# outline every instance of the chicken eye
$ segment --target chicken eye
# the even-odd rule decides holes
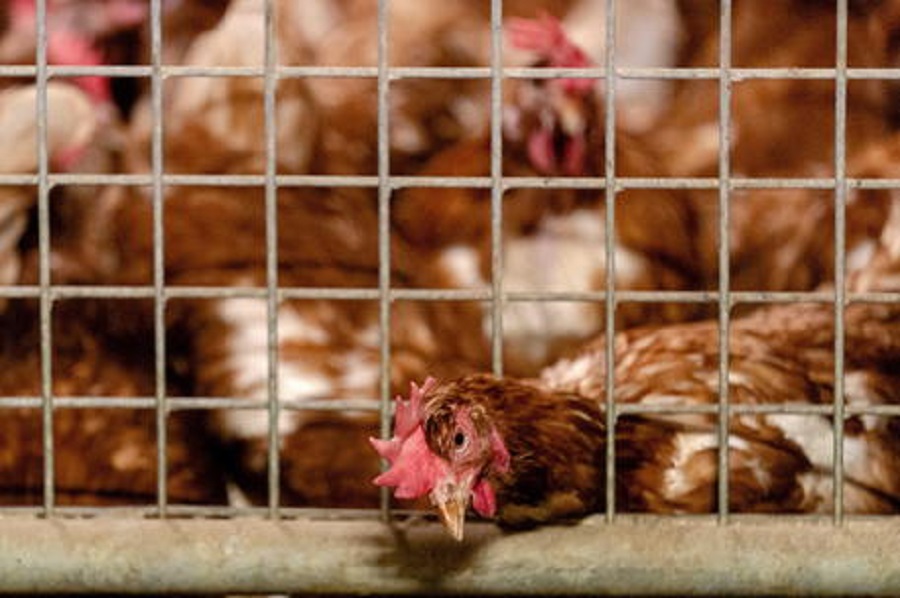
[[[457,450],[464,448],[467,443],[467,438],[465,434],[461,431],[457,431],[453,438],[453,443]]]

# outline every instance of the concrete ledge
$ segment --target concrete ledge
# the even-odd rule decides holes
[[[900,594],[900,520],[849,522],[840,528],[820,523],[772,520],[717,526],[711,523],[677,519],[606,524],[597,521],[520,533],[504,533],[487,524],[468,525],[466,541],[458,545],[433,523],[418,522],[390,525],[369,521],[153,520],[99,518],[88,520],[42,520],[0,518],[0,592],[216,593],[265,592],[362,593],[502,593],[755,594],[812,593],[835,594]]]

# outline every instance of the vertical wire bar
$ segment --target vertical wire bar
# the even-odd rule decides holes
[[[391,356],[390,338],[391,322],[391,278],[390,221],[391,207],[389,123],[390,102],[389,55],[389,0],[378,0],[377,13],[377,40],[378,54],[377,103],[378,197],[379,285],[380,382],[381,418],[381,433],[384,438],[390,436],[391,416],[390,390],[391,386],[390,364]],[[384,520],[390,519],[390,494],[386,488],[381,488],[381,512]]]
[[[503,311],[505,304],[503,289],[504,268],[503,261],[503,201],[504,197],[502,120],[503,100],[502,90],[503,82],[503,32],[502,28],[503,8],[502,0],[491,0],[491,55],[490,59],[491,95],[491,202],[491,267],[492,279],[491,326],[492,369],[495,376],[503,376]]]
[[[163,80],[161,74],[162,51],[161,0],[151,0],[150,9],[151,44],[151,98],[153,119],[152,126],[152,176],[153,245],[155,382],[157,452],[157,508],[160,517],[165,517],[168,503],[167,480],[168,473],[166,448],[168,443],[167,424],[165,317],[166,307],[164,292],[165,279],[164,260],[163,209],[163,190],[162,179],[164,171],[162,138],[163,132]]]
[[[731,0],[721,0],[720,6],[719,107],[719,220],[718,243],[719,294],[718,309],[719,333],[719,367],[718,468],[718,521],[724,524],[728,518],[729,492],[729,431],[730,409],[728,377],[729,361],[730,309],[731,308],[729,239],[730,217],[730,189],[731,103],[731,21],[732,15]]]
[[[615,462],[615,425],[616,421],[615,406],[615,312],[617,306],[615,292],[616,269],[615,264],[615,208],[617,192],[615,178],[616,133],[615,92],[616,87],[615,64],[616,42],[616,0],[606,0],[606,57],[605,68],[606,72],[605,95],[605,180],[606,184],[605,201],[606,206],[605,221],[606,281],[605,322],[606,338],[605,350],[606,360],[606,419],[606,477],[605,482],[606,504],[606,520],[611,523],[615,516],[615,481],[616,477]]]
[[[276,114],[276,91],[278,83],[275,70],[276,60],[274,0],[265,0],[264,13],[264,105],[266,154],[265,187],[266,255],[268,369],[268,400],[269,422],[268,455],[268,498],[269,516],[276,519],[279,515],[280,503],[280,464],[279,419],[280,415],[279,382],[278,312],[279,308],[278,285],[278,229],[277,210],[278,190],[276,177],[277,173]]]
[[[37,130],[38,186],[38,230],[39,252],[40,320],[41,384],[42,412],[43,476],[43,513],[48,517],[53,515],[55,499],[55,465],[53,435],[52,356],[52,298],[50,292],[50,233],[49,200],[50,185],[48,180],[49,168],[48,146],[47,53],[48,34],[46,21],[47,13],[47,0],[37,0],[35,5],[36,39]]]
[[[844,324],[845,290],[845,253],[846,249],[845,224],[847,195],[846,162],[847,76],[847,38],[848,0],[837,0],[836,49],[834,158],[835,180],[835,243],[834,354],[833,479],[834,522],[837,526],[844,521],[843,490],[844,393]]]

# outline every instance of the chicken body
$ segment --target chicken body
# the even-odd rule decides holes
[[[72,167],[84,156],[95,135],[98,124],[87,95],[68,84],[52,83],[47,88],[48,117],[47,128],[47,149],[50,166]],[[37,136],[38,124],[34,108],[38,89],[34,86],[19,86],[0,91],[0,141],[3,149],[0,153],[0,172],[7,174],[24,174],[38,172]],[[19,282],[22,271],[21,241],[37,198],[34,188],[3,186],[0,190],[0,284],[14,284]],[[5,300],[0,299],[0,305],[5,304]]]
[[[146,506],[158,503],[158,436],[155,410],[141,407],[102,406],[107,398],[145,398],[155,395],[152,349],[152,324],[142,328],[118,305],[96,300],[60,301],[53,310],[51,392],[56,399],[50,429],[54,450],[54,504],[65,507],[111,505]],[[202,422],[197,411],[170,413],[166,420],[166,493],[170,504],[225,504],[225,480],[215,444],[208,433],[199,430]],[[0,421],[0,504],[35,506],[43,504],[45,455],[43,443],[44,425],[40,405],[21,408],[4,407]],[[0,319],[0,360],[5,368],[0,383],[0,395],[7,397],[40,397],[42,393],[41,374],[42,355],[39,332],[39,309],[35,301],[12,300]],[[60,402],[73,397],[96,399],[92,406],[61,406]],[[165,390],[170,396],[183,394],[173,377]]]
[[[805,291],[834,280],[834,193],[830,190],[778,188],[752,189],[735,188],[730,194],[729,252],[731,289],[742,291]],[[835,165],[834,108],[835,84],[830,80],[775,79],[746,79],[731,86],[729,169],[732,178],[757,177],[817,178],[831,176]],[[771,4],[771,12],[762,12],[753,1],[735,1],[732,16],[731,65],[737,68],[831,68],[835,65],[836,14],[832,3],[806,0],[788,0]],[[666,172],[673,176],[719,176],[719,90],[717,82],[695,80],[678,82],[669,105],[646,141],[659,152]],[[891,119],[893,82],[874,80],[852,81],[847,88],[847,175],[867,176],[859,158],[894,135]],[[852,67],[887,67],[896,52],[896,2],[849,2],[847,63]],[[689,67],[716,67],[719,63],[719,3],[703,1],[679,2],[688,33],[680,62]],[[688,196],[696,227],[695,247],[700,277],[711,290],[718,284],[718,198],[715,192],[693,191]],[[851,205],[847,212],[847,255],[866,255],[878,238],[867,206]],[[852,259],[847,267],[859,267],[865,260]],[[771,45],[774,36],[782,41]]]
[[[718,329],[714,321],[653,330],[637,329],[616,336],[616,403],[672,411],[661,414],[619,417],[616,433],[617,493],[622,511],[710,513],[717,508],[717,415],[679,414],[678,409],[718,404],[718,354],[715,349]],[[792,414],[788,413],[735,415],[729,420],[729,509],[735,512],[830,512],[833,507],[833,426],[831,416]],[[764,309],[734,322],[729,341],[729,396],[732,405],[831,405],[834,399],[833,312],[828,306],[802,304]],[[894,431],[898,422],[891,417],[855,416],[845,421],[844,508],[851,513],[895,513],[900,505],[900,488],[895,463],[900,444]],[[855,305],[847,309],[845,402],[855,408],[900,403],[894,364],[897,356],[898,311],[885,306]],[[575,358],[562,361],[544,372],[543,379],[550,387],[603,399],[605,392],[603,343],[597,343]],[[590,373],[576,380],[577,372]]]
[[[392,461],[393,468],[375,480],[380,485],[398,486],[398,498],[431,497],[454,535],[460,538],[464,508],[471,504],[481,516],[495,516],[503,525],[524,526],[584,515],[604,507],[605,455],[605,342],[602,338],[576,355],[548,367],[537,382],[474,376],[430,387],[424,395],[418,421],[428,450],[390,452],[376,442],[381,454]],[[628,331],[615,337],[616,405],[654,408],[651,414],[618,416],[615,437],[617,511],[623,512],[708,513],[717,509],[718,415],[678,412],[693,407],[716,407],[718,400],[717,322],[700,323]],[[729,419],[729,509],[733,512],[830,512],[833,507],[833,424],[829,414],[796,414],[786,413],[737,414]],[[762,310],[734,322],[730,343],[729,394],[733,406],[829,406],[834,398],[833,313],[828,306],[801,304]],[[853,305],[847,311],[845,402],[854,408],[900,403],[896,365],[900,350],[900,310],[882,305]],[[897,418],[856,414],[845,421],[844,508],[849,513],[892,513],[900,511]],[[508,452],[508,465],[499,466],[494,444]],[[406,445],[414,433],[393,440]]]

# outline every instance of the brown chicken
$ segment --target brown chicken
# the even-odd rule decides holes
[[[53,428],[55,504],[63,506],[92,506],[113,505],[154,506],[157,500],[157,434],[155,409],[146,408],[61,407],[58,400],[70,397],[146,397],[154,395],[153,358],[145,349],[152,348],[152,329],[140,336],[134,333],[134,323],[127,323],[124,330],[118,332],[121,308],[100,302],[80,301],[56,304],[53,327],[53,395],[57,400],[52,421]],[[225,504],[224,476],[216,457],[216,445],[206,433],[198,433],[199,413],[182,411],[167,416],[167,494],[169,503]],[[4,505],[43,505],[43,416],[39,403],[28,409],[3,405],[0,420],[0,502]],[[1,317],[0,356],[5,371],[0,382],[0,395],[7,397],[39,397],[41,360],[38,332],[38,304],[15,300]],[[172,394],[181,394],[174,383],[167,391]]]
[[[804,291],[834,280],[834,191],[780,188],[751,190],[736,188],[730,193],[730,288],[740,291]],[[817,178],[831,176],[834,169],[835,82],[825,79],[762,78],[737,81],[732,85],[730,171],[732,178],[762,177]],[[833,68],[836,60],[835,4],[810,0],[791,0],[771,5],[772,12],[762,14],[753,2],[736,1],[733,6],[731,65],[738,68]],[[671,105],[645,141],[660,152],[667,172],[677,176],[719,176],[719,129],[718,82],[714,80],[685,80],[679,83]],[[847,175],[860,177],[865,170],[858,157],[893,134],[891,107],[892,81],[856,80],[848,82],[847,111]],[[848,26],[848,60],[851,67],[887,67],[895,53],[897,21],[896,2],[851,2]],[[717,2],[681,2],[680,6],[689,32],[682,60],[687,67],[713,67],[719,64],[719,10]],[[697,190],[689,195],[696,224],[695,253],[703,286],[712,290],[718,286],[718,193]],[[872,209],[850,204],[847,213],[848,268],[858,268],[876,241],[879,227],[873,226]],[[783,41],[772,46],[773,35]]]
[[[153,409],[56,406],[53,417],[55,504],[96,506],[109,504],[152,505],[156,503],[157,481],[156,415]],[[54,397],[145,397],[154,395],[152,320],[131,318],[142,311],[123,307],[133,302],[69,301],[54,302],[51,327],[52,391]],[[50,195],[51,244],[50,249],[51,278],[54,284],[96,283],[90,263],[103,263],[113,254],[107,244],[94,245],[93,227],[100,225],[101,203],[97,197],[84,197],[87,188],[55,188]],[[50,171],[72,172],[104,164],[96,159],[110,150],[106,145],[113,127],[108,122],[101,128],[94,100],[77,86],[53,81],[47,85],[47,147]],[[3,404],[0,433],[0,500],[5,504],[42,505],[44,454],[42,435],[43,414],[39,403],[26,409]],[[198,414],[181,412],[167,418],[168,493],[170,502],[224,503],[224,480],[214,460],[214,447],[204,435],[196,433]],[[4,364],[0,392],[5,397],[40,397],[42,356],[39,340],[39,311],[37,301],[3,298],[0,361]],[[35,187],[2,186],[0,194],[3,218],[0,252],[3,285],[37,285],[39,279]],[[30,174],[38,171],[36,110],[37,92],[35,86],[18,86],[0,91],[0,120],[3,144],[0,169],[5,174]],[[167,391],[182,395],[175,383]]]
[[[164,121],[167,133],[165,137],[165,165],[168,172],[198,174],[261,174],[265,172],[266,144],[264,112],[265,82],[262,77],[182,77],[172,81],[165,89]],[[193,39],[182,60],[183,65],[199,67],[263,67],[265,63],[265,40],[264,3],[257,0],[234,0],[216,26]],[[277,170],[282,174],[302,174],[307,173],[317,141],[318,119],[305,82],[297,79],[284,79],[279,82],[275,96]],[[150,154],[153,119],[149,96],[145,96],[137,105],[131,126],[131,171],[150,172]],[[292,52],[305,52],[288,38],[276,40],[281,60],[287,61]]]
[[[606,340],[602,338],[546,369],[538,380],[497,379],[479,374],[440,384],[430,380],[397,407],[394,438],[372,441],[379,454],[391,462],[391,468],[374,481],[379,485],[396,487],[397,498],[429,497],[453,536],[461,539],[466,508],[514,527],[580,516],[604,507],[605,455]],[[618,334],[614,343],[616,405],[659,410],[653,413],[617,415],[615,436],[617,510],[626,512],[703,513],[717,509],[718,414],[684,413],[685,408],[718,404],[718,321],[689,324],[635,329]],[[728,423],[729,510],[736,512],[830,512],[833,507],[833,419],[827,414],[735,413]],[[834,400],[834,314],[832,306],[817,303],[767,307],[733,322],[729,342],[728,394],[734,407],[778,405],[831,405]],[[845,309],[844,401],[853,409],[900,403],[896,363],[900,354],[900,310],[895,305],[853,303]],[[900,511],[897,418],[861,412],[847,416],[844,425],[844,509],[850,513],[892,513]],[[893,199],[891,214],[870,265],[851,280],[852,290],[897,290],[900,203]]]
[[[414,174],[429,157],[485,128],[489,121],[490,81],[436,76],[428,78],[398,78],[392,81],[389,90],[391,170],[394,174]],[[391,67],[473,67],[489,65],[491,52],[490,2],[473,3],[462,0],[394,0],[388,4],[387,24],[389,32],[388,61]],[[323,151],[315,168],[317,172],[345,174],[375,174],[377,167],[377,80],[371,79],[321,78],[309,84],[323,112]],[[378,58],[377,3],[354,0],[339,2],[320,0],[307,2],[284,2],[279,5],[281,18],[303,34],[292,37],[293,43],[312,50],[310,54],[297,56],[302,62],[319,66],[376,67]],[[619,8],[619,63],[628,66],[669,66],[680,36],[680,22],[674,6],[666,0],[633,0]],[[540,0],[504,3],[504,17],[534,18],[545,12],[561,19],[576,41],[597,64],[603,64],[605,53],[605,3],[592,0]],[[621,83],[621,118],[628,127],[645,128],[662,108],[670,91],[668,82],[630,80]],[[519,66],[532,63],[534,56],[520,48],[505,46],[503,55],[504,65]]]
[[[47,89],[48,120],[47,125],[47,146],[49,165],[53,169],[68,170],[75,168],[85,156],[91,143],[95,138],[97,123],[88,95],[68,84],[50,83]],[[37,92],[35,86],[20,86],[0,90],[0,174],[32,174],[38,170],[36,104]],[[21,243],[33,214],[37,198],[34,187],[2,186],[0,190],[0,284],[17,284],[20,278],[22,268]]]
[[[511,189],[503,199],[504,290],[516,292],[598,291],[606,288],[605,194],[593,190]],[[566,176],[603,177],[605,158],[603,102],[590,79],[511,81],[504,94],[503,176]],[[399,192],[394,202],[392,216],[399,233],[413,244],[433,251],[441,271],[433,285],[466,288],[488,288],[491,275],[491,203],[489,190],[460,188],[412,188]],[[683,290],[697,287],[693,249],[694,222],[686,196],[676,190],[623,190],[617,197],[616,224],[617,289]],[[503,315],[508,367],[512,373],[532,373],[574,342],[581,342],[603,328],[603,303],[553,302],[517,302],[508,305]],[[570,41],[557,20],[547,17],[537,20],[512,20],[506,27],[512,44],[539,57],[539,64],[569,67],[590,66],[590,59]],[[433,157],[419,175],[490,176],[490,136],[486,132],[481,138],[462,142]],[[617,176],[654,176],[661,167],[651,146],[619,129],[616,141]],[[621,325],[683,318],[692,313],[691,305],[651,306],[630,304],[617,313]]]
[[[831,80],[773,78],[734,82],[732,89],[731,120],[731,168],[735,176],[828,176],[834,168],[834,144],[835,83]],[[836,11],[833,3],[802,0],[789,0],[771,5],[771,11],[763,13],[753,1],[736,1],[733,10],[731,66],[745,68],[835,68]],[[671,171],[678,176],[715,176],[718,172],[718,82],[714,80],[686,80],[679,85],[670,106],[652,135],[666,155]],[[851,11],[848,27],[848,62],[851,67],[889,67],[898,21],[889,11],[890,1],[865,10]],[[847,152],[852,155],[889,131],[888,122],[890,81],[865,80],[848,83]],[[715,2],[699,2],[689,20],[698,34],[690,37],[685,67],[716,67],[719,62],[718,10]],[[773,36],[781,41],[772,45]]]
[[[484,124],[486,112],[479,107],[489,104],[489,86],[483,81],[447,79],[413,79],[393,82],[390,91],[390,131],[391,169],[394,174],[406,174],[427,155],[460,138],[469,130],[480,128]],[[490,45],[489,28],[474,4],[458,0],[446,2],[400,0],[389,3],[390,66],[460,67],[487,64]],[[314,171],[329,174],[374,174],[377,170],[377,81],[371,78],[321,78],[309,83],[325,123]],[[352,67],[377,66],[377,35],[376,4],[356,2],[331,28],[307,38],[304,45],[312,48],[312,52],[295,60],[304,64]],[[309,10],[312,5],[303,7],[287,2],[282,5],[286,11]],[[415,28],[404,25],[415,22]]]

